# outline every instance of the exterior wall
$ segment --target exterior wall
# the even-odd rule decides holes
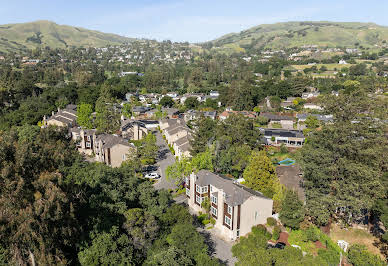
[[[47,126],[53,125],[52,126],[66,127],[68,125],[63,123],[63,122],[53,119],[50,119],[52,120],[47,121]]]
[[[240,222],[240,236],[243,236],[250,232],[252,227],[259,224],[265,224],[268,217],[271,217],[272,213],[273,201],[270,199],[266,199],[252,196],[241,205]],[[255,214],[257,211],[257,217]]]
[[[124,162],[132,152],[132,148],[125,145],[119,144],[118,144],[110,148],[110,154],[111,166],[114,167],[120,167],[123,161]]]
[[[175,134],[171,135],[167,135],[166,133],[166,138],[169,144],[173,143],[179,139],[188,135],[188,131],[186,130],[181,130]]]

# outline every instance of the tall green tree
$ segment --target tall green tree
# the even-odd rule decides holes
[[[283,224],[294,229],[298,229],[300,224],[304,219],[305,214],[303,204],[299,199],[297,193],[291,190],[287,190],[285,194],[285,197],[282,203],[282,205],[279,217]]]
[[[262,192],[266,196],[272,198],[275,192],[275,183],[279,182],[275,171],[275,167],[273,165],[271,160],[267,156],[265,151],[253,151],[251,155],[249,163],[247,167],[245,168],[243,176],[244,177],[246,186],[258,191]]]
[[[91,105],[86,103],[82,103],[77,106],[77,123],[82,127],[86,129],[92,129],[93,127],[93,118],[92,116],[93,110]]]
[[[120,126],[120,115],[117,109],[114,104],[115,104],[114,100],[110,98],[107,98],[103,96],[100,96],[96,103],[96,119],[95,121],[96,127],[99,132],[113,134],[111,133],[116,133]]]
[[[314,132],[310,135],[301,151],[301,163],[304,175],[307,206],[309,213],[317,224],[326,224],[331,216],[336,212],[336,216],[348,223],[352,223],[365,216],[365,211],[370,211],[376,199],[383,197],[383,187],[381,181],[382,173],[387,164],[383,158],[387,151],[387,140],[384,136],[384,127],[381,121],[387,118],[387,105],[379,99],[371,99],[361,90],[343,93],[338,96],[329,96],[325,101],[325,110],[334,115],[334,122],[323,126],[322,130]]]

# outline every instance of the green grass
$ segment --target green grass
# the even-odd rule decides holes
[[[132,39],[113,34],[104,33],[71,26],[61,25],[48,21],[34,21],[36,22],[1,25],[0,26],[0,51],[20,50],[31,49],[40,46],[48,46],[52,48],[64,48],[72,46],[92,47],[100,47],[108,45],[117,45],[134,40]]]
[[[358,43],[364,47],[370,49],[376,49],[375,44],[381,45],[383,40],[388,40],[388,27],[381,26],[371,23],[351,23],[329,22],[323,21],[321,22],[291,22],[259,25],[238,33],[230,33],[211,42],[217,46],[226,48],[232,44],[243,48],[250,45],[255,48],[263,47],[276,49],[283,48],[300,47],[304,45],[317,45],[323,47],[334,47],[338,46],[347,47],[354,47],[355,43]]]

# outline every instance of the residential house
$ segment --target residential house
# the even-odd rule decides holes
[[[296,98],[298,97],[287,97],[287,99],[281,102],[281,107],[283,107],[285,109],[291,109],[290,107],[294,105],[294,100],[298,99]]]
[[[148,129],[147,129],[145,124],[139,121],[135,120],[134,120],[124,119],[126,120],[121,120],[121,124],[120,129],[121,135],[124,139],[135,140],[139,140],[141,139],[149,133]]]
[[[247,188],[235,182],[229,178],[223,177],[206,170],[201,170],[197,173],[192,173],[186,180],[185,184],[189,207],[197,213],[206,211],[201,207],[201,203],[207,198],[211,204],[210,213],[216,222],[214,226],[216,233],[222,238],[229,240],[234,240],[251,232],[251,228],[259,224],[265,224],[268,217],[271,217],[272,213],[273,201],[265,196],[261,193]]]
[[[183,95],[180,98],[180,103],[183,105],[187,98],[193,97],[198,99],[197,100],[200,102],[203,102],[205,99],[205,95],[201,93],[187,93]]]
[[[105,134],[97,135],[95,129],[88,130],[75,127],[70,129],[73,141],[75,142],[79,152],[90,156],[94,155],[96,161],[101,162],[113,167],[118,167],[131,156],[135,154],[136,148],[133,144],[121,137],[114,135]]]
[[[140,106],[134,106],[132,109],[133,114],[137,116],[141,115],[145,115],[146,112],[152,109],[150,107]]]
[[[279,124],[283,129],[293,129],[294,121],[295,120],[294,117],[285,115],[281,115],[270,113],[261,113],[260,115],[261,117],[265,117],[269,120],[268,128],[275,127],[275,124]]]
[[[75,126],[76,125],[77,115],[77,106],[75,105],[67,105],[65,109],[61,110],[62,109],[58,108],[58,113],[52,112],[52,116],[48,118],[44,115],[43,121],[43,125],[44,127],[52,125],[62,127],[68,127],[70,128]]]
[[[257,117],[257,113],[256,112],[246,111],[224,111],[219,115],[219,119],[222,121],[226,119],[231,115],[234,114],[238,115],[239,114],[245,116],[243,117],[251,118],[255,118]]]
[[[310,98],[314,98],[319,96],[321,94],[318,92],[304,92],[306,93],[302,93],[302,99],[305,99],[306,100]]]
[[[320,106],[316,104],[312,103],[307,103],[302,106],[306,109],[318,110],[322,110],[324,109]]]
[[[173,144],[172,146],[175,152],[175,156],[176,156],[180,159],[182,159],[184,157],[191,157],[190,150],[191,150],[190,139],[190,134],[176,140]]]
[[[170,127],[164,130],[164,134],[168,143],[169,144],[171,145],[180,138],[188,135],[190,130],[189,128],[184,125],[181,125],[177,124],[177,125]]]
[[[265,145],[281,146],[279,145],[284,144],[287,146],[292,147],[298,147],[303,145],[305,140],[305,138],[302,131],[301,130],[297,130],[275,129],[267,129],[261,128],[263,129],[260,129],[264,136],[263,141]]]
[[[135,144],[130,143],[126,140],[118,136],[106,134],[100,135],[94,135],[94,151],[97,161],[102,162],[110,166],[115,167],[119,167],[125,161],[135,154],[136,150]]]
[[[166,95],[170,97],[174,100],[177,99],[178,95],[178,93],[176,92],[168,92]]]

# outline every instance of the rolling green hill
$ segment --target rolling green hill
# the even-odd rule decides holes
[[[34,48],[40,46],[44,47],[47,46],[54,48],[64,48],[73,46],[92,47],[99,47],[111,44],[120,44],[131,41],[132,39],[113,34],[104,33],[71,26],[61,25],[48,21],[34,21],[36,22],[0,25],[0,51],[14,51]]]
[[[210,42],[216,47],[233,49],[237,51],[244,49],[255,48],[269,48],[276,49],[296,47],[300,47],[304,45],[317,45],[321,47],[354,47],[358,44],[366,48],[373,48],[377,46],[383,46],[388,40],[388,27],[381,26],[371,23],[343,22],[323,22],[291,22],[271,24],[264,24],[236,33],[227,34]]]

